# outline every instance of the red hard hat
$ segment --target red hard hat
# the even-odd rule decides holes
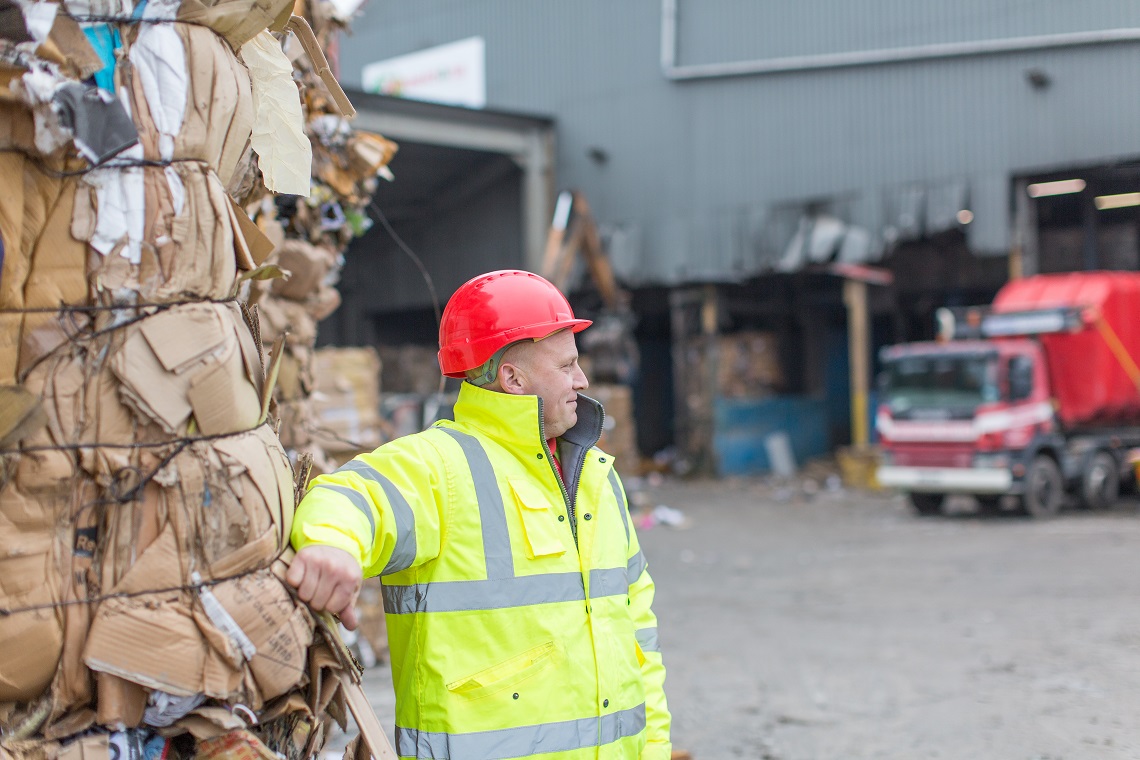
[[[444,376],[464,379],[466,371],[480,367],[500,349],[519,340],[544,338],[560,330],[569,329],[576,333],[589,326],[592,321],[576,319],[566,297],[550,282],[535,274],[517,270],[501,270],[477,276],[460,287],[448,302],[442,316],[439,338],[439,363]]]

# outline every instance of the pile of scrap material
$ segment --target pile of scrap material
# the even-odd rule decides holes
[[[633,392],[629,386],[617,384],[592,383],[584,394],[600,402],[605,410],[602,435],[598,443],[599,448],[613,456],[615,467],[623,478],[632,478],[641,474],[641,458],[637,443],[637,429],[633,403]]]
[[[363,451],[371,451],[392,437],[380,415],[380,361],[375,348],[324,347],[315,351],[316,391],[309,400],[317,426],[312,440],[337,463],[344,463]]]
[[[274,245],[234,202],[231,193],[248,194],[255,175],[273,192],[308,194],[310,152],[291,61],[274,33],[289,23],[293,0],[66,0],[61,3],[0,0],[0,243],[0,698],[0,758],[209,757],[228,755],[297,758],[312,756],[345,708],[338,677],[348,665],[281,580],[296,493],[290,463],[272,427],[271,401],[280,350],[266,363],[257,315],[241,299],[247,280],[273,273],[262,264]]]
[[[330,452],[357,451],[379,445],[375,424],[350,438],[336,438],[330,450],[328,425],[323,423],[311,397],[316,389],[314,370],[317,324],[341,305],[336,286],[346,246],[372,225],[367,210],[380,178],[392,179],[388,166],[398,146],[377,134],[352,129],[342,114],[347,107],[334,79],[330,88],[329,68],[319,50],[335,45],[335,35],[346,27],[348,20],[331,0],[305,0],[297,5],[316,34],[289,37],[284,48],[299,73],[306,123],[305,130],[313,153],[311,191],[306,198],[251,194],[242,204],[263,231],[278,243],[267,263],[287,273],[287,279],[272,279],[256,282],[252,297],[259,306],[263,334],[267,344],[283,336],[285,341],[276,398],[281,417],[280,438],[293,459],[312,459],[314,472],[326,472],[336,466]]]
[[[723,398],[760,398],[778,394],[785,385],[780,356],[779,338],[775,333],[758,331],[744,331],[733,334],[718,336],[716,340],[716,394]]]

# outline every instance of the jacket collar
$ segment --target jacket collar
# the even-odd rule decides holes
[[[510,447],[545,446],[541,431],[540,398],[532,395],[515,395],[486,390],[464,381],[454,408],[456,422],[470,426]],[[559,439],[587,450],[596,444],[603,432],[604,410],[599,402],[582,394],[578,394],[577,423]]]

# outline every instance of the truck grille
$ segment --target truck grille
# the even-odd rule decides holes
[[[893,458],[893,464],[900,466],[933,467],[971,467],[974,453],[973,447],[969,445],[929,444],[899,444],[890,448]]]

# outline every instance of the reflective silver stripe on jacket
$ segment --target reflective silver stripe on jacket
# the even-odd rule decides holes
[[[380,485],[392,509],[396,531],[396,540],[393,553],[380,575],[385,575],[408,569],[414,562],[417,552],[414,513],[404,496],[391,480],[363,461],[351,460],[336,471],[339,472],[353,472]],[[370,509],[368,513],[371,520],[372,515]]]
[[[452,437],[461,447],[470,469],[478,503],[488,579],[502,579],[515,577],[514,564],[502,495],[490,460],[480,442],[472,436],[446,427],[439,427],[442,431]]]
[[[642,574],[647,568],[647,561],[641,549],[628,561],[627,570],[628,585],[632,586],[640,578]]]
[[[389,614],[406,614],[436,612],[474,611],[511,608],[562,602],[584,602],[586,597],[581,574],[577,572],[568,572],[525,576],[493,580],[441,581],[410,585],[384,585],[382,590],[385,611]],[[591,599],[628,594],[625,568],[591,571]]]
[[[639,735],[646,728],[646,709],[644,703],[635,707],[594,718],[589,718],[477,732],[461,733],[431,732],[396,726],[396,750],[400,756],[438,760],[502,760],[556,752],[566,752],[609,744],[624,738]]]
[[[649,628],[639,629],[635,631],[635,637],[643,652],[659,652],[660,648],[658,638],[658,629],[655,627]]]
[[[617,475],[615,470],[611,469],[609,473],[608,478],[616,500],[618,508],[620,514],[624,525],[627,538],[627,548],[630,544],[631,540],[631,532],[627,507]]]
[[[590,598],[597,598],[627,594],[629,587],[627,579],[627,573],[620,568],[614,569],[594,569],[590,571]]]
[[[482,445],[474,436],[447,428],[440,427],[459,444],[468,462],[477,497],[487,569],[487,579],[444,581],[407,585],[383,585],[384,610],[389,614],[493,610],[556,603],[585,601],[586,595],[581,574],[574,572],[521,576],[515,575],[504,503],[492,465]],[[590,571],[590,598],[600,598],[628,594],[632,569],[628,566],[624,568],[596,569]]]
[[[348,487],[343,486],[322,484],[316,487],[335,492],[345,497],[358,509],[366,516],[370,525],[372,540],[375,541],[376,531],[376,525],[371,506],[366,496]]]

